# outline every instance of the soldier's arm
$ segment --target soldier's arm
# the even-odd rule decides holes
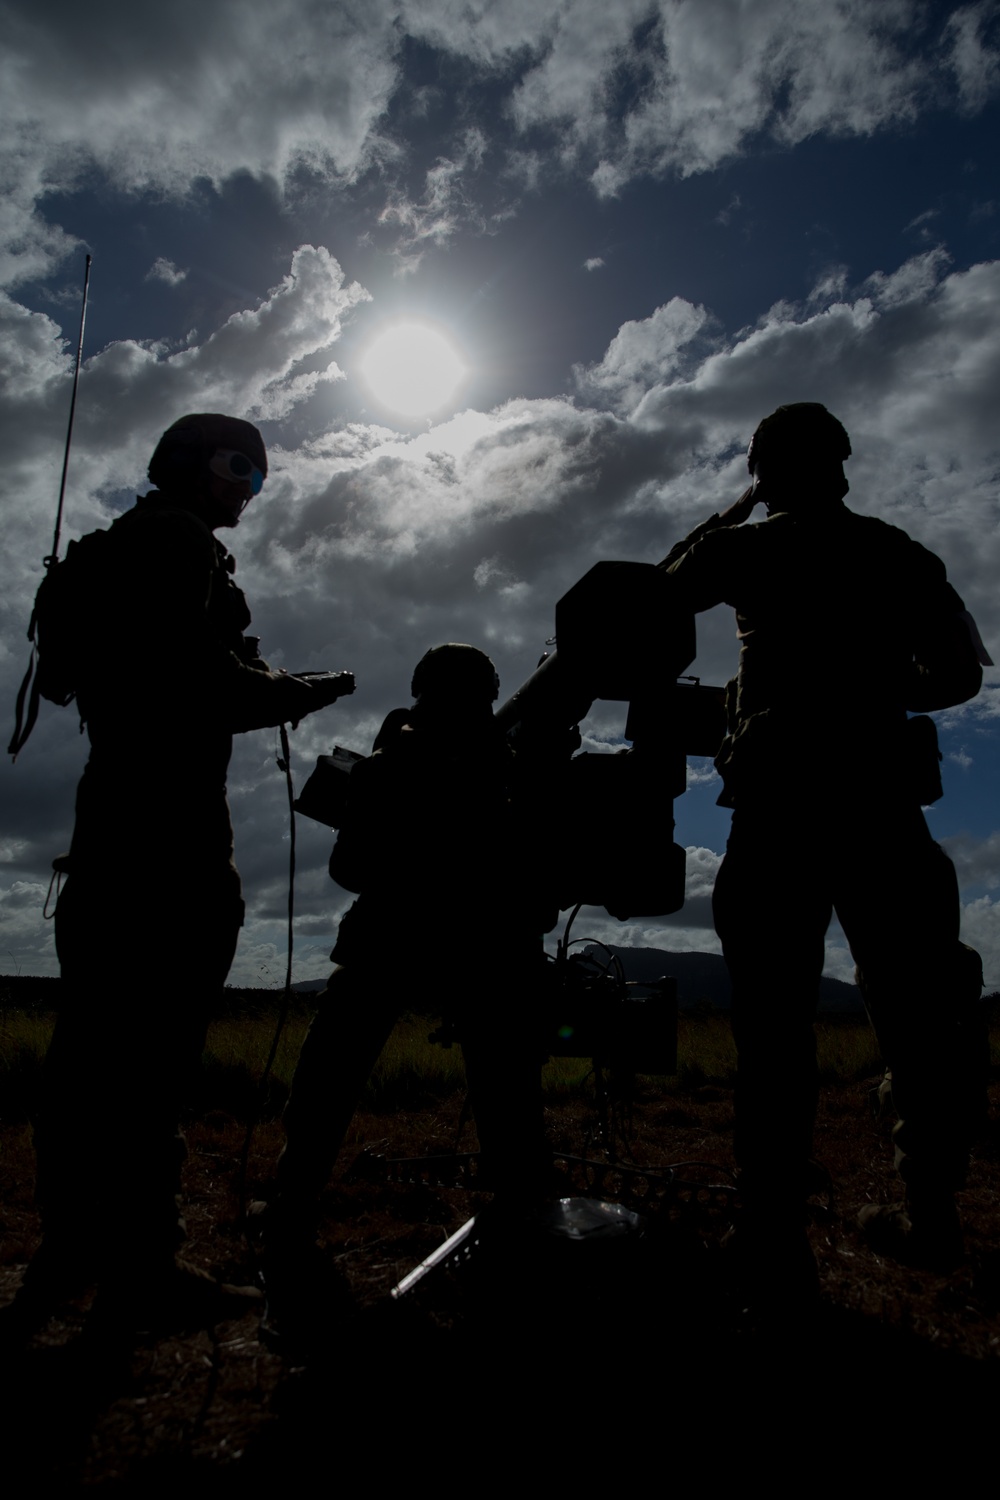
[[[974,622],[954,588],[947,582],[944,566],[937,557],[921,548],[923,568],[926,577],[915,607],[916,624],[911,682],[908,689],[906,707],[912,712],[930,712],[954,706],[975,697],[982,685],[982,667],[991,663]]]
[[[696,539],[665,569],[673,580],[679,604],[696,614],[721,603],[734,603],[736,586],[750,565],[748,554],[752,547],[751,538],[756,528],[741,529],[733,526],[702,526],[692,536]]]
[[[232,733],[296,722],[355,689],[351,674],[322,674],[304,679],[243,660],[217,632],[210,615],[210,594],[218,584],[219,566],[212,534],[197,518],[182,510],[167,510],[143,519],[142,529],[136,532],[135,568],[130,587],[138,592],[133,612],[144,621],[143,649],[153,661],[165,708],[174,699],[186,709]],[[236,639],[249,622],[249,611],[232,625]],[[245,612],[242,595],[233,591]]]
[[[913,674],[906,704],[908,711],[920,713],[948,708],[972,699],[981,689],[983,672],[979,653],[968,623],[967,613],[956,594],[956,607],[940,616],[917,646],[913,666]]]
[[[751,483],[740,497],[722,512],[713,514],[695,528],[684,538],[676,544],[658,566],[666,570],[684,555],[701,538],[718,529],[740,526],[748,519],[757,502],[755,495],[755,486]]]
[[[263,670],[249,666],[229,651],[218,658],[217,688],[219,705],[229,732],[238,733],[285,723],[296,724],[303,718],[354,691],[354,678],[350,672],[333,672],[301,677],[279,671]]]

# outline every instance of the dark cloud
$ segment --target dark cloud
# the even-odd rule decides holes
[[[10,287],[43,280],[76,241],[55,221],[70,204],[131,206],[120,239],[133,290],[188,319],[171,328],[150,313],[145,337],[116,338],[85,360],[67,504],[66,536],[107,524],[140,487],[157,434],[183,410],[231,409],[261,422],[273,461],[267,486],[231,540],[265,651],[276,665],[354,668],[358,694],[298,729],[293,750],[298,776],[333,740],[366,751],[385,711],[407,699],[411,667],[430,643],[464,638],[491,651],[507,693],[530,672],[554,626],[554,602],[600,556],[659,559],[686,530],[743,489],[745,443],[761,415],[788,399],[824,400],[852,432],[851,503],[903,525],[940,554],[1000,660],[1000,517],[997,506],[1000,269],[984,249],[964,259],[947,242],[957,220],[925,200],[907,205],[898,222],[934,234],[909,261],[901,249],[856,264],[834,234],[821,235],[788,286],[753,303],[746,328],[723,327],[709,295],[670,296],[675,229],[659,199],[627,220],[657,274],[622,298],[633,246],[617,236],[616,208],[643,179],[694,179],[765,145],[874,138],[930,115],[984,110],[997,91],[995,6],[930,7],[913,0],[806,7],[789,0],[561,4],[284,0],[126,9],[122,0],[37,6],[6,5],[0,280]],[[543,285],[526,234],[516,291],[558,380],[504,386],[502,401],[399,433],[363,412],[344,349],[368,290],[351,279],[352,239],[345,229],[334,254],[296,224],[313,209],[365,228],[367,263],[412,273],[389,285],[419,289],[427,270],[501,233],[511,214],[538,213],[537,237],[552,236],[546,190],[557,178],[592,196],[586,236],[561,240],[567,275],[587,296],[561,310],[558,276]],[[6,554],[0,687],[10,703],[26,660],[25,625],[51,536],[73,362],[75,313],[54,281],[33,300],[0,295],[0,391],[7,419],[1,496]],[[25,756],[5,776],[0,929],[27,963],[51,966],[50,928],[37,914],[52,855],[67,845],[75,781],[85,753],[72,713],[47,709]],[[251,902],[237,976],[281,969],[287,813],[268,735],[239,741],[231,783],[239,856]],[[688,906],[668,922],[619,925],[591,912],[593,934],[635,943],[714,948],[707,903],[718,852],[693,848]],[[300,837],[300,932],[312,972],[325,965],[323,931],[347,901],[325,878],[328,835],[311,828]],[[728,244],[747,243],[763,219],[759,184],[720,177],[698,210]],[[723,610],[699,623],[698,672],[722,682],[735,661],[733,623]],[[200,271],[180,228],[211,212],[210,233],[233,250],[233,265]],[[969,886],[992,879],[994,836],[980,825],[954,851]],[[970,903],[967,921],[1000,973],[1000,926],[988,896]],[[948,722],[981,737],[992,732],[998,672],[980,702]],[[614,705],[600,708],[587,726],[588,748],[612,747],[623,725]],[[507,265],[467,276],[485,306]],[[147,224],[166,203],[178,236],[163,245]],[[258,272],[235,248],[260,233]],[[850,960],[835,936],[830,961],[843,972]]]
[[[221,0],[210,7],[186,0],[137,12],[123,0],[99,0],[85,10],[64,0],[41,7],[11,0],[5,7],[5,200],[0,268],[8,286],[52,268],[73,242],[38,206],[47,194],[77,187],[95,167],[124,190],[184,196],[199,179],[220,185],[241,172],[273,180],[292,196],[305,183],[341,187],[373,168],[388,181],[384,212],[400,229],[401,266],[413,270],[426,245],[446,243],[458,222],[487,225],[467,183],[489,152],[534,191],[545,168],[589,174],[598,194],[612,196],[638,175],[709,172],[765,134],[789,147],[816,134],[862,136],[915,119],[928,106],[956,100],[967,112],[982,108],[998,90],[994,13],[985,5],[960,6],[942,25],[918,0],[885,0],[876,10],[861,0],[820,8],[773,0],[750,7],[728,0],[698,3],[578,0],[554,9],[505,0],[481,8],[439,0],[326,4],[323,0]],[[441,121],[429,147],[421,197],[407,190],[417,116]],[[422,83],[406,74],[427,53],[461,63],[454,78]],[[470,117],[469,72],[499,105],[483,122]],[[390,106],[398,94],[411,102],[393,128]]]

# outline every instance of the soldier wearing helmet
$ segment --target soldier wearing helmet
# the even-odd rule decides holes
[[[428,650],[412,673],[413,706],[392,711],[378,732],[371,757],[355,766],[330,866],[333,879],[358,896],[342,918],[331,957],[337,966],[324,992],[301,1052],[283,1120],[286,1136],[273,1197],[261,1212],[272,1310],[284,1327],[314,1318],[330,1273],[319,1265],[310,1277],[319,1199],[367,1080],[402,1010],[413,1007],[444,1013],[461,1041],[481,1151],[479,1185],[497,1190],[523,1184],[545,1161],[538,1060],[520,1034],[544,960],[542,936],[559,914],[541,890],[538,861],[529,852],[536,823],[519,783],[516,760],[492,714],[500,683],[490,657],[468,644],[448,643]]]
[[[149,462],[148,475],[158,495],[173,498],[183,507],[201,515],[212,530],[235,527],[249,500],[260,493],[268,471],[266,451],[259,430],[248,421],[218,414],[201,414],[181,418],[163,433]]]
[[[844,463],[852,451],[845,429],[822,405],[799,403],[781,407],[758,426],[747,453],[752,485],[722,516],[714,516],[676,547],[665,562],[683,599],[696,612],[725,601],[735,608],[741,649],[738,674],[728,691],[729,731],[716,762],[723,779],[722,805],[733,808],[732,829],[714,895],[714,916],[732,981],[732,1023],[738,1051],[735,1142],[745,1212],[735,1235],[750,1274],[778,1295],[778,1284],[815,1286],[815,1268],[805,1235],[804,1204],[815,1179],[810,1164],[817,1085],[813,1023],[828,923],[836,911],[862,975],[865,998],[893,1079],[896,1160],[906,1195],[893,1205],[869,1205],[861,1217],[866,1233],[891,1253],[940,1263],[961,1253],[961,1233],[955,1202],[984,1100],[983,1029],[978,1003],[981,977],[959,943],[959,903],[954,868],[928,831],[920,805],[933,800],[938,758],[929,720],[908,718],[965,701],[980,689],[982,645],[939,559],[897,528],[847,508]],[[759,501],[767,507],[767,520],[743,526]]]
[[[159,439],[148,470],[155,487],[79,553],[89,571],[80,590],[74,689],[92,746],[77,797],[75,829],[55,921],[63,1000],[43,1079],[44,1097],[35,1132],[43,1244],[27,1274],[19,1301],[22,1315],[44,1317],[54,1302],[98,1282],[103,1303],[128,1319],[169,1319],[203,1303],[206,1317],[218,1312],[217,1288],[175,1258],[184,1236],[177,1196],[184,1149],[177,1123],[181,1088],[201,1054],[210,1010],[228,974],[244,912],[225,783],[234,733],[300,719],[354,688],[350,673],[296,677],[269,669],[257,651],[245,598],[233,581],[234,561],[213,533],[233,528],[267,476],[267,458],[261,435],[251,423],[221,414],[193,414],[174,423]]]

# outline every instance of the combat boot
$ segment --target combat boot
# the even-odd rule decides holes
[[[143,1332],[164,1333],[199,1328],[209,1328],[220,1322],[238,1318],[263,1309],[263,1296],[259,1287],[222,1282],[207,1271],[179,1258],[122,1268],[103,1282],[94,1303],[93,1316],[95,1322],[114,1328]]]
[[[857,1224],[870,1248],[877,1254],[914,1266],[937,1271],[951,1270],[964,1259],[964,1243],[960,1218],[954,1196],[950,1193],[923,1195],[908,1190],[905,1200],[885,1205],[867,1204],[857,1214]]]
[[[818,1268],[807,1235],[807,1212],[804,1204],[753,1199],[738,1206],[732,1224],[720,1242],[732,1294],[741,1310],[758,1318],[781,1323],[798,1318],[815,1307],[819,1299]]]
[[[317,1243],[316,1206],[294,1202],[288,1195],[279,1195],[269,1202],[253,1202],[248,1213],[251,1236],[259,1246],[266,1302],[261,1325],[261,1337],[285,1357],[305,1361],[334,1346],[343,1326],[357,1311],[346,1279]]]

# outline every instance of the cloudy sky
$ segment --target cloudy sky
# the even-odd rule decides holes
[[[899,0],[418,0],[168,0],[164,5],[7,1],[0,6],[3,141],[0,239],[4,550],[1,691],[9,713],[28,656],[24,632],[54,524],[85,253],[95,258],[63,539],[105,524],[132,501],[160,430],[188,410],[225,410],[259,422],[272,455],[271,478],[231,539],[265,653],[274,666],[353,668],[358,693],[301,726],[292,746],[298,780],[334,741],[365,752],[385,711],[407,700],[411,667],[429,644],[468,639],[494,655],[506,695],[529,673],[552,630],[554,601],[599,557],[658,560],[681,535],[744,488],[744,447],[759,418],[783,401],[822,400],[845,422],[853,442],[850,504],[899,525],[938,552],[1000,661],[998,374],[1000,370],[1000,6]],[[51,858],[69,844],[74,787],[87,753],[73,711],[46,706],[28,749],[1,772],[0,969],[54,973],[51,927],[41,916]],[[940,716],[946,795],[928,817],[960,869],[966,937],[984,952],[989,985],[1000,988],[999,671],[975,703]],[[272,732],[241,739],[229,782],[249,914],[232,979],[268,985],[283,976],[287,822]],[[624,943],[715,950],[708,899],[728,831],[710,764],[694,763],[689,792],[676,803],[678,841],[689,847],[689,903],[670,921],[621,924],[588,909],[574,931]],[[301,820],[296,978],[323,975],[336,918],[349,898],[326,879],[329,834]],[[366,358],[385,330],[409,322],[434,330],[465,368],[456,389],[437,393],[438,359],[424,350],[411,389],[391,392]],[[733,619],[724,608],[700,619],[697,672],[723,683],[736,662]],[[586,725],[592,749],[619,741],[624,713],[608,703]],[[834,928],[827,971],[847,978],[851,963]],[[816,629],[817,680],[836,635]],[[108,965],[114,962],[113,893],[109,893]],[[146,810],[155,858],[156,796]],[[169,960],[184,974],[183,934]],[[872,779],[894,774],[872,756]]]

